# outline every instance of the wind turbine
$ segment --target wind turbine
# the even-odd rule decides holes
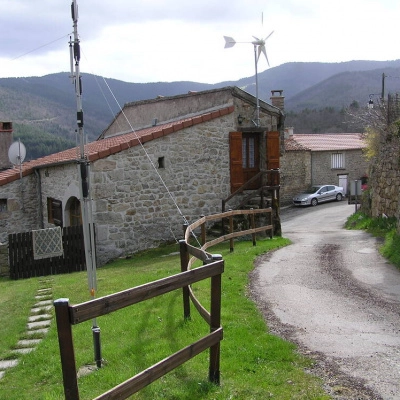
[[[273,30],[269,35],[264,38],[266,39],[260,39],[254,36],[253,37],[255,40],[251,42],[236,42],[233,38],[228,36],[224,36],[225,42],[225,48],[229,48],[233,47],[237,43],[249,43],[253,44],[254,48],[255,71],[256,85],[256,121],[254,122],[257,127],[261,126],[260,125],[260,112],[258,88],[258,61],[262,53],[265,56],[268,66],[270,66],[266,51],[265,43],[268,38],[275,32]]]

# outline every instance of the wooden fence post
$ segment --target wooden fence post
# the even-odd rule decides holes
[[[65,400],[79,400],[79,394],[77,382],[77,375],[74,351],[72,334],[72,330],[69,317],[69,299],[63,298],[54,301],[54,305],[55,309],[60,353],[63,377]]]
[[[255,217],[253,212],[250,216],[251,222],[251,228],[254,229],[255,229]],[[256,246],[256,234],[254,233],[252,233],[253,246]],[[253,208],[250,209],[253,210]]]
[[[210,321],[210,331],[211,333],[220,328],[221,322],[221,274],[211,277],[211,298]],[[220,384],[220,341],[218,343],[210,347],[209,374],[209,381],[218,385]],[[222,256],[218,254],[213,254],[213,261],[219,261],[223,263]]]
[[[185,240],[181,240],[179,241],[180,249],[181,271],[182,272],[183,272],[187,271],[187,267],[189,262],[189,253],[187,249],[187,245]],[[183,301],[184,319],[190,319],[190,296],[189,287],[185,285],[182,289]]]

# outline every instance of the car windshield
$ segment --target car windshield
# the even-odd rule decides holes
[[[309,194],[317,192],[320,188],[319,186],[314,186],[310,188],[309,188],[304,192],[307,193],[311,193]]]

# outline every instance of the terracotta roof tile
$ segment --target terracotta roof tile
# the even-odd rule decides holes
[[[185,118],[181,120],[167,123],[125,134],[99,140],[92,142],[85,146],[85,152],[91,162],[108,156],[137,145],[141,142],[149,141],[172,133],[183,129],[187,127],[202,123],[210,120],[234,112],[234,106],[229,106],[217,111],[193,117]],[[61,163],[69,163],[74,162],[80,158],[80,151],[77,147],[23,163],[22,168],[22,174],[25,176],[33,173],[35,168]],[[0,172],[0,186],[1,186],[16,180],[20,178],[20,173],[19,168],[11,168]]]
[[[366,147],[366,143],[361,133],[342,133],[338,134],[293,134],[289,140],[285,140],[285,149],[286,147],[286,142],[294,141],[299,145],[303,146],[307,149],[314,151],[329,151],[342,150],[361,149]],[[294,146],[290,142],[288,145]],[[296,150],[291,148],[290,148],[287,150]]]

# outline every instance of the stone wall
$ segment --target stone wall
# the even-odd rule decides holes
[[[280,198],[281,206],[283,206],[291,204],[293,196],[311,185],[311,151],[287,151],[281,159],[281,183]]]
[[[1,277],[5,276],[9,276],[9,270],[8,251],[8,246],[5,244],[0,244],[0,275]]]
[[[6,185],[0,186],[0,199],[4,200],[6,204],[6,209],[0,212],[0,242],[5,243],[8,241],[8,234],[13,233],[18,233],[40,228],[39,223],[39,204],[37,176],[33,174],[16,181],[10,183]]]
[[[345,164],[344,168],[338,169],[331,169],[331,159],[332,151],[316,151],[312,153],[312,184],[330,184],[339,185],[339,175],[347,175],[348,179],[348,190],[350,187],[350,182],[363,176],[368,173],[369,164],[364,157],[361,149],[359,150],[345,150],[340,152],[345,154]]]
[[[378,217],[384,214],[390,217],[395,217],[399,219],[400,212],[399,205],[400,170],[399,160],[400,148],[398,138],[392,136],[391,140],[386,141],[382,138],[378,155],[374,160],[371,169],[369,177],[369,182],[371,206],[371,217]]]
[[[40,170],[41,190],[42,216],[42,227],[47,228],[54,227],[54,224],[49,222],[49,218],[47,204],[47,199],[50,198],[62,201],[63,226],[69,226],[69,213],[67,209],[67,202],[73,197],[80,198],[79,186],[78,165],[75,161],[72,163],[66,164]]]
[[[154,246],[163,241],[177,240],[182,238],[182,226],[185,221],[193,222],[201,216],[221,212],[221,200],[230,194],[229,132],[235,130],[234,121],[234,113],[203,124],[189,128],[144,144],[143,148],[137,146],[123,152],[95,162],[92,169],[93,178],[92,183],[93,195],[96,200],[95,211],[95,220],[98,230],[99,252],[110,258]]]

